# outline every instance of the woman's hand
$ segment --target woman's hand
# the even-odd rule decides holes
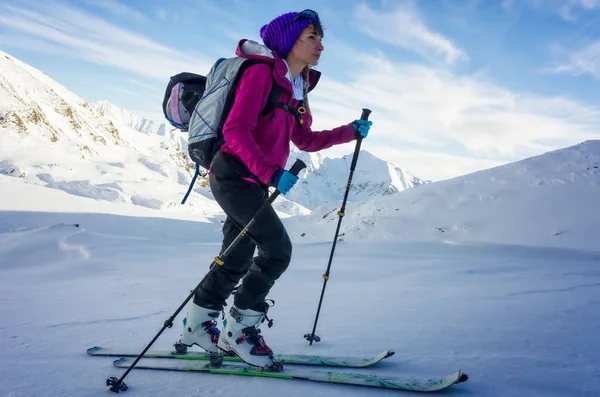
[[[353,125],[354,129],[362,138],[366,138],[373,123],[369,120],[357,119],[351,124]]]

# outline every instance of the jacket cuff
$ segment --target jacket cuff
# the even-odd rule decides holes
[[[279,184],[280,179],[284,172],[284,170],[280,168],[276,170],[275,170],[269,180],[269,186],[271,186],[277,188],[278,182]]]

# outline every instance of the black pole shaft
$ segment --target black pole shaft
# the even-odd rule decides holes
[[[308,338],[311,346],[315,338],[315,333],[321,308],[327,283],[329,279],[330,271],[340,229],[345,210],[346,204],[350,189],[359,154],[363,137],[359,135],[355,148],[353,159],[351,164],[349,177],[346,190],[344,196],[342,206],[338,213],[339,217],[332,246],[326,271],[323,275],[324,280],[321,293],[317,311],[311,335]],[[362,109],[361,120],[368,120],[371,110],[367,109]]]
[[[111,390],[118,393],[119,387],[123,382],[126,377],[144,355],[156,341],[166,328],[172,328],[174,320],[196,293],[199,289],[206,276],[205,276],[171,316],[169,319],[165,320],[164,325],[142,352],[138,356],[122,376],[114,383]],[[246,235],[249,230],[260,217],[263,212],[269,207],[280,194],[280,190],[275,190],[263,205],[257,211],[250,221],[226,249],[223,253],[216,257],[210,267],[211,268],[216,265],[222,265],[231,252]],[[289,172],[296,176],[307,165],[298,158],[289,171]]]

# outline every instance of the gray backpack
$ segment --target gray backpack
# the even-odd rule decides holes
[[[189,73],[181,73],[172,77],[168,85],[163,102],[163,110],[166,118],[174,127],[189,133],[188,146],[188,152],[191,158],[196,164],[196,172],[182,203],[186,201],[200,172],[200,166],[208,170],[214,156],[224,142],[222,130],[234,102],[236,90],[244,71],[249,67],[256,64],[268,62],[240,57],[222,58],[217,61],[206,76]],[[279,102],[281,87],[273,81],[273,85],[265,106],[261,112],[259,118],[269,114],[278,107],[293,112],[288,105]],[[270,50],[264,46],[252,41],[248,40],[241,45],[245,53],[256,54],[272,57]]]

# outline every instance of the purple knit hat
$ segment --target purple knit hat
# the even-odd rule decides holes
[[[260,35],[266,47],[278,54],[281,59],[286,58],[291,51],[304,29],[312,23],[316,23],[320,25],[319,19],[315,12],[315,18],[310,18],[302,16],[299,17],[300,12],[290,12],[277,17],[267,24],[262,27],[260,31]]]

